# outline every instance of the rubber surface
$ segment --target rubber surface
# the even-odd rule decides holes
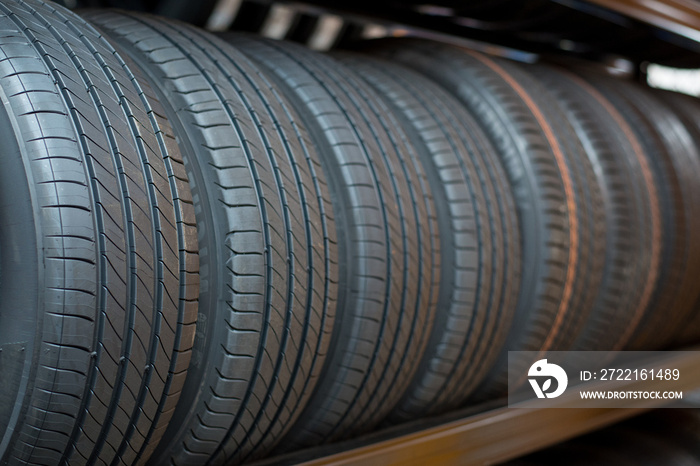
[[[436,309],[439,280],[439,249],[432,197],[414,148],[382,100],[351,69],[328,57],[294,45],[239,36],[226,36],[237,46],[275,74],[279,87],[292,96],[324,157],[323,162],[332,182],[331,187],[338,216],[341,263],[345,264],[340,284],[338,319],[333,342],[319,385],[303,415],[281,445],[286,450],[345,437],[369,430],[383,420],[398,402],[410,382],[426,344]]]
[[[700,104],[697,98],[672,92],[662,91],[654,91],[657,97],[667,105],[682,122],[692,137],[693,148],[700,147]],[[700,341],[700,298],[699,296],[688,319],[678,321],[679,325],[672,329],[669,339],[673,344],[678,345],[693,343]],[[686,200],[697,207],[700,202],[699,194],[695,190],[691,198]],[[700,286],[700,282],[696,281],[695,291],[690,287],[690,293],[698,293]],[[698,154],[697,150],[691,150],[691,154]],[[697,186],[697,177],[692,186]],[[687,167],[692,167],[693,163],[689,163]]]
[[[566,350],[574,342],[592,308],[593,298],[602,278],[605,229],[600,190],[591,166],[566,118],[540,85],[513,64],[455,47],[421,40],[401,40],[379,41],[372,47],[375,52],[412,67],[435,80],[463,102],[481,125],[498,151],[513,191],[518,212],[523,244],[523,281],[515,318],[505,347],[491,349],[500,355],[477,396],[490,399],[506,392],[507,351]],[[523,360],[518,363],[528,368],[535,361]]]
[[[631,344],[638,348],[665,348],[673,344],[676,332],[686,326],[694,315],[695,307],[700,291],[698,280],[700,276],[700,243],[696,238],[696,232],[700,230],[700,150],[694,137],[678,115],[657,95],[649,87],[632,85],[624,87],[625,98],[647,117],[659,135],[670,156],[670,172],[677,181],[680,195],[677,213],[677,218],[683,226],[678,232],[674,246],[679,260],[679,276],[682,277],[672,301],[667,304],[662,302],[657,304],[651,319],[643,323],[639,331],[639,335]]]
[[[660,280],[648,312],[643,317],[627,349],[661,349],[671,343],[674,330],[685,324],[692,312],[697,283],[690,271],[698,266],[697,245],[690,239],[699,219],[695,213],[697,195],[695,191],[698,169],[697,150],[687,129],[662,101],[654,97],[649,89],[590,71],[581,70],[581,75],[609,99],[626,119],[644,148],[657,181],[664,231],[660,272]]]
[[[550,91],[561,105],[594,166],[602,188],[607,230],[604,277],[593,311],[572,350],[621,350],[634,333],[641,319],[649,310],[650,301],[657,284],[661,257],[662,230],[657,189],[652,172],[643,150],[632,129],[610,102],[592,86],[574,74],[563,69],[539,64],[524,67]]]
[[[405,67],[374,57],[345,54],[340,58],[373,86],[391,106],[391,110],[401,121],[418,152],[434,194],[440,230],[441,260],[441,281],[438,314],[427,348],[410,388],[392,414],[391,421],[406,420],[444,411],[462,404],[483,379],[497,354],[491,349],[502,347],[515,311],[521,277],[520,233],[513,197],[503,168],[492,145],[472,117],[457,101],[429,79]]]
[[[177,124],[193,188],[201,250],[202,286],[195,352],[183,395],[163,441],[153,457],[154,464],[220,464],[237,462],[266,453],[293,424],[318,381],[334,321],[338,275],[333,210],[317,154],[293,108],[250,60],[217,37],[188,26],[153,17],[97,12],[89,16],[132,54],[171,105],[167,112]]]
[[[17,266],[28,281],[16,288],[34,302],[30,337],[26,320],[15,337],[28,338],[21,351],[11,355],[32,363],[31,376],[17,392],[10,424],[6,422],[0,455],[3,464],[122,464],[158,440],[171,415],[167,408],[177,402],[192,348],[198,291],[197,246],[193,230],[194,214],[184,166],[170,126],[157,99],[138,71],[89,25],[63,8],[35,0],[3,2],[0,6],[0,93],[13,136],[7,136],[7,148],[23,165],[7,163],[17,180],[11,181],[26,198],[18,204],[3,201],[3,209],[15,213],[28,236],[19,238],[17,227],[3,227],[2,237],[13,241],[3,245],[3,274]],[[3,288],[2,328],[7,329],[5,304],[20,303],[14,297],[6,301]],[[27,257],[7,257],[8,252],[27,252]],[[21,213],[22,202],[32,204]]]

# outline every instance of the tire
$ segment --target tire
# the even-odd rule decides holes
[[[523,245],[523,280],[515,316],[505,346],[492,349],[498,356],[490,374],[475,395],[478,400],[505,395],[507,386],[507,351],[529,351],[566,350],[577,337],[592,307],[593,299],[602,278],[605,229],[600,190],[591,167],[571,127],[541,86],[511,63],[448,45],[410,39],[377,42],[372,51],[416,69],[442,85],[463,103],[476,118],[497,150],[510,182],[518,212]],[[525,373],[535,360],[524,356],[513,363]]]
[[[385,100],[404,127],[419,155],[434,195],[440,234],[440,248],[441,282],[437,316],[426,351],[408,390],[389,418],[393,421],[402,421],[442,412],[462,405],[482,380],[497,354],[492,349],[504,346],[507,332],[515,311],[521,278],[520,232],[513,197],[503,168],[497,158],[495,150],[473,118],[457,101],[429,79],[405,67],[370,56],[343,54],[339,58],[372,85]]]
[[[1,240],[0,359],[3,370],[0,458],[1,464],[121,464],[158,441],[171,416],[169,408],[177,402],[192,348],[197,311],[198,269],[192,202],[183,163],[170,126],[155,95],[137,69],[85,22],[61,7],[33,0],[3,2],[0,6],[2,28],[0,74],[2,152],[3,166],[0,192]]]
[[[384,103],[351,69],[330,58],[295,45],[231,35],[229,40],[272,73],[278,86],[293,99],[322,154],[324,167],[329,175],[338,223],[340,254],[343,273],[339,284],[340,296],[334,339],[316,392],[296,425],[283,441],[282,448],[288,450],[346,437],[370,430],[384,419],[398,402],[410,383],[426,344],[435,313],[439,284],[439,243],[432,198],[414,149]]]
[[[153,464],[234,464],[267,453],[294,423],[315,387],[328,348],[335,315],[338,275],[335,224],[328,189],[318,156],[294,110],[250,60],[218,38],[192,27],[153,17],[121,13],[94,12],[89,17],[123,47],[144,70],[169,105],[165,111],[176,125],[192,185],[201,249],[202,289],[200,295],[200,316],[190,373],[168,430],[153,457]]]
[[[647,313],[659,276],[659,267],[661,259],[662,231],[658,193],[653,174],[640,143],[629,125],[609,101],[594,88],[576,75],[565,70],[543,65],[525,67],[557,99],[580,139],[598,175],[602,190],[607,229],[604,275],[599,295],[583,331],[571,349],[578,351],[622,350],[632,336],[643,316]]]
[[[582,76],[602,93],[627,120],[630,127],[634,129],[644,148],[657,180],[664,230],[660,279],[649,310],[642,319],[627,348],[634,350],[651,350],[664,348],[672,342],[674,330],[687,324],[692,312],[692,295],[697,286],[694,279],[699,275],[690,273],[698,262],[697,253],[698,246],[691,239],[698,219],[695,213],[693,199],[698,170],[697,155],[690,135],[679,119],[671,113],[665,104],[651,95],[650,91],[627,82],[592,72],[581,71]]]
[[[662,100],[674,113],[681,121],[692,137],[692,147],[688,152],[693,154],[698,155],[697,149],[700,145],[700,105],[696,98],[678,93],[663,91],[655,91],[657,99]],[[675,346],[682,344],[688,344],[700,341],[700,295],[693,306],[693,310],[687,320],[679,320],[679,325],[671,331],[671,335],[668,340]],[[700,200],[697,183],[698,177],[694,181],[688,180],[693,193],[684,200],[692,204],[696,210],[699,206]],[[700,284],[696,282],[695,289],[690,288],[690,294],[700,292]],[[688,169],[697,164],[697,160],[686,165]],[[687,272],[698,276],[699,272],[695,268],[695,272]]]
[[[658,305],[651,317],[640,329],[638,337],[632,343],[635,348],[666,348],[675,344],[674,340],[679,331],[687,327],[694,316],[695,304],[700,296],[700,287],[697,282],[700,275],[700,244],[694,236],[700,229],[700,152],[697,136],[690,133],[694,125],[691,118],[688,125],[650,88],[640,85],[624,86],[624,92],[627,99],[634,104],[641,113],[646,115],[663,142],[670,157],[670,171],[677,180],[680,196],[677,211],[677,217],[683,227],[679,228],[675,244],[680,267],[679,276],[683,278],[678,284],[677,293],[669,306]]]

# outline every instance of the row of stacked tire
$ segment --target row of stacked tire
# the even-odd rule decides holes
[[[10,0],[0,3],[0,140],[0,279],[1,457],[4,464],[154,464],[191,465],[230,464],[353,436],[384,425],[427,416],[505,394],[507,351],[651,349],[692,341],[700,334],[700,318],[696,317],[700,245],[692,235],[700,225],[700,104],[691,98],[657,92],[593,71],[567,67],[516,64],[453,46],[412,39],[371,42],[352,52],[322,55],[291,44],[238,35],[216,36],[189,26],[154,17],[123,12],[87,11],[83,19],[60,7],[37,0]]]

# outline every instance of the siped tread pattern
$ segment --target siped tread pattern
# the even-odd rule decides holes
[[[128,13],[91,13],[90,19],[102,27],[144,68],[171,106],[168,113],[178,124],[195,193],[201,244],[208,245],[200,260],[209,282],[200,297],[200,321],[193,372],[164,441],[153,456],[157,464],[221,464],[242,461],[265,454],[287,432],[307,402],[319,378],[333,326],[338,277],[335,226],[328,187],[316,152],[292,107],[250,60],[220,39],[191,27],[152,17]]]
[[[505,393],[507,350],[529,351],[564,350],[575,340],[592,308],[593,298],[602,278],[605,228],[600,189],[593,170],[571,128],[553,101],[538,83],[513,64],[447,45],[410,39],[379,42],[374,48],[375,52],[416,69],[436,81],[461,100],[475,116],[497,149],[509,179],[518,210],[523,243],[523,281],[515,317],[506,346],[492,349],[500,354],[489,375],[475,396],[479,398],[490,398]],[[521,361],[528,367],[533,361]]]
[[[662,228],[655,182],[640,144],[632,130],[613,106],[602,95],[580,78],[564,70],[542,65],[527,66],[528,71],[546,86],[560,103],[582,142],[588,156],[595,167],[603,190],[608,234],[604,278],[592,313],[572,350],[619,350],[624,348],[643,315],[648,311],[651,297],[656,286],[660,261]]]
[[[375,57],[344,55],[343,59],[379,92],[390,104],[393,112],[399,116],[417,148],[435,195],[441,238],[441,285],[438,306],[440,311],[426,351],[410,387],[392,414],[391,421],[400,421],[443,411],[461,405],[480,382],[493,361],[494,354],[490,348],[503,346],[506,334],[504,330],[512,319],[519,290],[521,267],[520,238],[515,204],[502,167],[496,157],[495,151],[472,117],[451,97],[430,80],[402,66]]]
[[[160,105],[145,81],[95,29],[65,9],[36,0],[4,2],[0,7],[3,36],[0,86],[7,95],[27,153],[31,184],[35,183],[40,214],[45,281],[43,291],[44,313],[35,380],[27,395],[27,410],[22,424],[15,429],[13,446],[1,455],[7,464],[121,464],[147,441],[141,432],[168,424],[168,407],[177,403],[192,346],[197,305],[198,273],[193,211],[186,173],[168,121],[159,114]]]
[[[6,367],[0,414],[0,464],[45,466],[161,464],[170,466],[243,464],[269,455],[348,438],[385,425],[432,415],[507,393],[508,351],[649,350],[696,342],[700,335],[700,243],[693,238],[700,225],[700,104],[697,99],[656,90],[583,67],[520,64],[454,46],[417,39],[385,39],[362,46],[367,56],[344,52],[326,56],[293,44],[234,34],[218,37],[191,26],[143,14],[102,10],[84,13],[85,19],[45,0],[8,0],[0,3],[0,151],[4,163],[0,178],[0,267],[0,365]],[[523,373],[537,358],[516,360]],[[623,430],[618,437],[627,442],[634,430]]]
[[[345,293],[339,301],[338,320],[333,344],[319,385],[304,413],[280,447],[286,450],[350,436],[371,428],[386,417],[406,389],[416,369],[410,362],[419,359],[425,347],[436,309],[439,280],[439,244],[432,195],[412,145],[381,99],[348,68],[335,60],[293,45],[238,36],[228,36],[229,40],[272,72],[280,85],[291,95],[315,138],[318,147],[323,148],[325,167],[333,183],[338,221],[343,226],[339,241],[346,268],[340,287]]]

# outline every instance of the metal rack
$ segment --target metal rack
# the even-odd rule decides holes
[[[700,3],[692,0],[672,0],[668,1],[652,0],[641,1],[637,0],[589,0],[590,2],[612,10],[629,17],[677,35],[683,36],[696,42],[700,42]]]
[[[274,3],[285,3],[308,15],[336,14],[353,24],[379,24],[392,29],[408,27],[412,34],[438,35],[447,40],[469,39],[489,44],[537,53],[579,57],[596,61],[605,61],[612,57],[626,58],[637,66],[648,62],[687,68],[700,68],[700,4],[692,0],[532,0],[528,2],[513,0],[432,0],[428,1],[358,0],[247,0],[248,6],[259,14]],[[246,15],[244,23],[254,22],[255,16]],[[259,4],[260,12],[251,3]],[[351,42],[354,36],[349,32],[348,37]]]

